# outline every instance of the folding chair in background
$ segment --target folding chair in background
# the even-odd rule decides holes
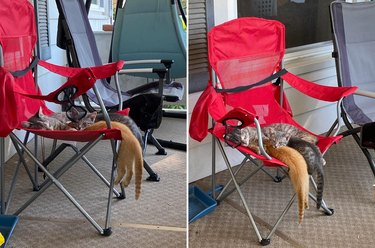
[[[375,60],[374,56],[375,52],[375,31],[373,24],[375,21],[375,2],[347,3],[344,1],[333,1],[330,7],[333,36],[334,51],[333,53],[336,63],[338,85],[343,87],[348,86],[358,86],[359,89],[353,94],[344,99],[341,106],[341,110],[343,120],[348,130],[342,133],[343,136],[351,135],[359,146],[366,157],[372,171],[375,177],[375,163],[368,149],[368,148],[375,149],[375,127],[374,123],[375,117],[375,113],[374,109],[375,105]]]
[[[124,114],[121,110],[126,108],[130,108],[129,116],[137,123],[141,130],[150,130],[149,133],[160,126],[162,118],[163,88],[163,81],[168,70],[164,68],[137,68],[120,70],[119,74],[128,73],[148,73],[154,75],[159,79],[157,83],[146,87],[141,86],[135,89],[125,92],[111,86],[106,79],[101,79],[96,82],[96,86],[102,97],[105,107],[109,110]],[[102,65],[94,35],[89,22],[87,11],[90,5],[90,1],[87,2],[85,6],[83,1],[56,0],[59,14],[58,46],[66,50],[69,64],[74,67],[86,67]],[[83,97],[86,108],[91,112],[96,110],[94,105],[99,103],[94,92],[90,89]],[[160,181],[159,175],[153,171],[146,161],[144,161],[144,167],[150,175],[147,180],[154,181]],[[128,60],[127,64],[139,64],[144,62],[138,61],[132,62]],[[166,154],[164,149],[159,148],[160,154]],[[148,132],[144,138],[146,140]]]
[[[121,132],[116,129],[112,129],[108,115],[100,94],[95,84],[98,79],[106,78],[116,74],[123,66],[124,62],[122,61],[101,66],[86,68],[69,68],[51,64],[32,56],[34,47],[37,39],[35,23],[34,9],[28,0],[4,0],[0,6],[0,44],[2,49],[1,60],[4,66],[0,67],[1,87],[0,124],[0,136],[3,142],[4,137],[9,136],[20,158],[21,163],[27,168],[26,155],[44,172],[47,178],[40,184],[36,185],[39,190],[16,211],[13,215],[18,215],[53,184],[68,198],[101,235],[107,236],[111,234],[111,207],[114,195],[120,200],[125,198],[124,187],[119,193],[114,187],[114,179],[117,153],[116,148],[116,140],[121,140]],[[45,130],[27,129],[22,127],[21,123],[37,113],[41,108],[46,115],[53,113],[46,107],[45,100],[59,104],[67,104],[68,108],[66,113],[69,117],[69,107],[74,106],[75,100],[89,89],[93,89],[98,100],[100,109],[104,113],[107,129],[95,131]],[[104,228],[88,213],[62,184],[58,179],[77,162],[81,159],[94,171],[109,189]],[[59,147],[55,147],[47,160],[52,160],[68,147],[72,148],[75,153],[63,164],[52,173],[46,167],[45,161],[38,160],[37,156],[27,147],[27,137],[23,143],[12,131],[16,129],[22,129],[42,137],[63,141]],[[109,182],[88,159],[86,155],[100,140],[109,140],[113,157],[112,164],[108,167],[111,177]],[[31,71],[38,65],[69,79],[61,86],[47,95],[42,95],[35,83],[36,72]],[[1,213],[6,213],[9,207],[9,201],[5,202],[4,165],[2,160],[1,169]],[[80,149],[64,141],[85,142],[84,146]],[[81,106],[75,106],[79,111],[82,118],[86,112]],[[12,186],[8,195],[13,195]],[[30,176],[31,181],[34,177]]]
[[[123,92],[123,91],[118,92],[105,80],[98,81],[98,87],[102,95],[107,108],[117,109],[119,103],[116,95],[121,94],[123,102],[123,107],[130,107],[131,110],[129,114],[141,129],[145,132],[144,139],[149,140],[158,148],[158,154],[165,155],[166,151],[152,135],[153,130],[159,128],[162,118],[162,108],[163,100],[176,101],[182,99],[184,88],[182,84],[177,82],[173,82],[169,84],[163,84],[164,77],[169,78],[168,73],[165,75],[160,75],[147,69],[145,74],[140,68],[154,68],[155,71],[160,70],[170,69],[173,60],[163,60],[158,57],[151,59],[148,57],[142,58],[135,60],[127,59],[127,65],[126,69],[132,69],[132,75],[146,75],[151,78],[159,79],[158,81],[140,86]],[[79,67],[97,65],[102,64],[98,51],[94,35],[89,22],[87,15],[90,4],[90,0],[86,2],[86,7],[81,0],[76,1],[56,0],[60,16],[60,38],[58,42],[59,46],[67,49],[68,58],[72,66]],[[91,106],[91,101],[96,102],[95,97],[92,93],[88,92],[88,97],[84,97],[85,106],[91,111],[95,110]],[[138,39],[135,45],[139,50],[145,50],[144,44]],[[152,173],[145,162],[145,168],[150,172],[150,178],[152,178],[157,174]],[[136,23],[138,32],[143,29],[139,26],[145,21],[140,21]],[[148,6],[156,7],[151,2],[141,6],[144,8]],[[153,63],[160,63],[166,65],[159,67]],[[114,56],[110,61],[115,61],[119,59]],[[120,74],[126,73],[120,70]],[[126,8],[131,10],[131,7]]]
[[[168,69],[163,91],[164,102],[175,102],[183,99],[184,89],[183,84],[171,79],[186,78],[186,49],[187,45],[186,32],[182,24],[187,22],[180,0],[119,0],[117,3],[110,57],[114,61],[121,60],[146,62],[141,64],[136,64],[128,63],[123,67],[130,69],[138,67],[143,68],[147,67],[166,68]],[[153,144],[158,147],[159,151],[163,151],[163,147],[167,147],[186,151],[186,144],[154,138],[152,134],[152,130],[144,130],[145,134],[149,136]],[[168,117],[186,119],[186,112],[181,112],[171,111],[167,109],[163,111],[163,116]],[[157,79],[154,74],[146,73],[137,75],[131,74],[127,74],[133,76],[141,77],[151,81]],[[145,85],[140,87],[150,87],[158,82],[150,82]]]
[[[346,96],[355,91],[357,87],[332,87],[319,85],[300,78],[283,69],[281,64],[285,51],[285,28],[283,24],[277,21],[250,17],[236,19],[214,27],[208,34],[208,46],[209,64],[213,71],[207,87],[198,100],[192,114],[189,132],[192,138],[200,141],[208,134],[208,120],[210,115],[213,120],[213,126],[209,131],[213,135],[212,156],[212,195],[215,196],[215,144],[217,144],[231,177],[215,200],[221,201],[232,192],[228,186],[233,183],[240,197],[258,240],[263,245],[267,245],[280,222],[291,206],[295,198],[295,193],[282,212],[272,229],[266,237],[262,237],[249,208],[247,202],[241,190],[240,185],[266,166],[279,168],[286,173],[283,169],[286,165],[267,154],[260,139],[259,145],[262,155],[257,154],[247,147],[241,146],[235,148],[245,156],[235,173],[222,145],[227,124],[232,120],[240,120],[241,128],[247,126],[256,126],[259,136],[261,132],[260,127],[274,123],[287,123],[307,132],[311,133],[293,119],[291,109],[283,90],[283,80],[296,89],[308,96],[321,100],[333,102],[339,102]],[[313,134],[319,139],[317,145],[323,154],[334,143],[340,140],[342,136],[331,136],[327,137]],[[241,169],[248,161],[252,162],[257,168],[240,183],[237,178]],[[323,202],[322,207],[325,215],[330,215],[334,212]],[[279,175],[274,176],[267,172],[276,181],[280,181]],[[316,202],[315,198],[310,192],[310,197]],[[316,188],[315,183],[311,183]]]
[[[163,68],[166,66],[171,69],[168,72],[167,80],[186,77],[186,49],[187,45],[186,32],[183,26],[183,22],[187,22],[179,0],[120,0],[117,4],[112,44],[111,55],[113,61],[126,59],[131,61],[146,60],[150,60],[150,64],[137,65],[135,66],[150,67],[158,63],[158,68]],[[169,87],[163,91],[175,90],[175,97],[166,95],[166,100],[172,101],[176,101],[182,98],[183,91],[177,92],[180,87],[173,89],[169,83],[180,85],[182,83],[167,81],[165,87]],[[142,77],[155,79],[155,75],[145,73]],[[135,65],[129,64],[124,68],[134,68]],[[161,57],[162,61],[156,59]],[[162,64],[168,62],[173,64]],[[183,16],[180,19],[179,15]],[[152,63],[153,59],[155,63]]]

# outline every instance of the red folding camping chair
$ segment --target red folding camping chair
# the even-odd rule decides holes
[[[1,205],[1,214],[6,213],[10,202],[5,202],[4,179],[4,138],[8,135],[13,143],[23,165],[29,170],[23,154],[27,154],[45,174],[47,178],[41,185],[37,184],[29,172],[29,176],[34,186],[38,191],[22,206],[13,214],[18,215],[44,192],[48,188],[53,184],[72,202],[100,234],[107,236],[111,234],[111,224],[110,220],[113,195],[120,199],[124,199],[126,195],[122,186],[120,194],[114,187],[114,177],[116,166],[116,140],[121,140],[121,132],[117,129],[112,129],[108,114],[95,84],[96,80],[109,77],[116,74],[124,65],[123,61],[113,63],[101,66],[86,68],[69,68],[51,64],[33,57],[33,50],[37,39],[35,27],[34,9],[28,0],[18,0],[14,1],[4,0],[0,6],[0,43],[1,49],[0,86],[0,131],[2,158],[0,171],[1,191],[0,199]],[[51,114],[44,101],[48,101],[60,104],[74,105],[74,100],[91,88],[93,89],[99,102],[100,108],[104,115],[108,128],[96,131],[45,130],[25,129],[20,125],[34,115],[42,108],[44,114]],[[81,158],[100,178],[109,188],[105,221],[104,227],[100,226],[67,190],[58,179]],[[40,136],[56,140],[65,141],[86,142],[84,146],[79,149],[70,144],[62,143],[49,158],[53,160],[59,153],[67,147],[71,147],[75,152],[72,156],[53,173],[46,169],[44,161],[40,161],[37,157],[26,145],[27,137],[24,143],[11,131],[15,129],[22,129]],[[111,177],[109,182],[84,155],[100,141],[105,139],[110,140],[113,157],[111,168]],[[68,78],[62,86],[47,95],[42,95],[35,82],[36,73],[33,73],[37,65],[41,66],[52,72]]]
[[[191,137],[199,141],[203,140],[209,131],[213,136],[213,168],[212,175],[213,189],[212,193],[215,197],[215,142],[217,144],[229,171],[231,178],[217,197],[216,200],[220,201],[230,193],[229,185],[232,181],[239,194],[257,238],[262,245],[270,244],[270,239],[280,222],[291,206],[295,198],[295,193],[290,200],[270,232],[266,237],[262,237],[240,187],[244,181],[239,182],[237,174],[248,161],[252,162],[258,167],[255,172],[262,170],[264,165],[278,168],[286,168],[285,164],[267,154],[260,139],[259,145],[262,155],[257,154],[247,147],[243,146],[236,147],[245,157],[235,173],[232,168],[223,146],[225,130],[225,124],[229,119],[241,123],[241,128],[247,126],[256,126],[259,138],[261,133],[260,127],[266,125],[274,123],[288,123],[302,130],[309,132],[294,120],[290,106],[283,91],[283,79],[296,89],[305,94],[316,99],[333,102],[338,101],[355,91],[356,87],[331,87],[314,84],[296,76],[282,69],[282,61],[285,51],[285,28],[283,24],[277,21],[250,17],[236,19],[212,28],[208,35],[208,46],[209,64],[213,72],[206,88],[196,103],[192,114],[189,132]],[[313,134],[319,139],[317,145],[323,154],[332,144],[340,140],[341,136],[333,136],[327,137]],[[327,215],[333,214],[333,210],[328,208],[323,200],[322,208]],[[213,127],[208,129],[209,116],[213,118]],[[269,174],[276,181],[280,180],[280,177]],[[247,179],[254,174],[254,170],[247,178]],[[310,198],[316,199],[311,193]]]

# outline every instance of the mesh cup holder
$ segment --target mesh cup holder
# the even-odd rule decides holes
[[[237,120],[237,125],[236,122],[232,120],[230,121],[227,120],[223,122],[225,129],[224,139],[227,145],[233,148],[235,148],[241,145],[241,134],[242,122]]]

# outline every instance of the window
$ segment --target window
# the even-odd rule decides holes
[[[214,14],[213,16],[214,7],[213,9],[214,0],[189,0],[188,3],[189,41],[188,39],[189,45],[188,49],[189,55],[189,93],[201,91],[206,87],[209,73],[208,72],[208,65],[207,42],[207,32],[214,24]]]
[[[286,27],[286,47],[289,48],[331,40],[331,27],[329,13],[329,7],[332,0],[250,0],[237,0],[238,10],[238,16],[240,17],[253,16],[277,20],[283,23]]]
[[[104,0],[92,0],[91,4],[94,5],[96,5],[96,7],[102,7],[103,9],[104,5]]]
[[[38,45],[39,58],[46,60],[51,58],[50,36],[49,32],[48,11],[48,1],[46,0],[38,0],[40,1],[35,1],[37,14],[37,19]]]

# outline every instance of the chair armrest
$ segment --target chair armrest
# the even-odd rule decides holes
[[[97,79],[100,79],[109,77],[113,75],[118,71],[121,70],[125,62],[120,60],[120,61],[115,62],[102,65],[98,66],[89,67],[89,68],[93,73]],[[79,73],[86,68],[76,68],[63,66],[52,64],[42,60],[39,60],[39,64],[50,71],[65,77],[72,77]]]
[[[352,94],[357,95],[363,96],[371,98],[375,98],[375,92],[361,90],[359,89],[358,89]]]
[[[167,73],[167,69],[151,68],[141,68],[137,69],[123,69],[119,70],[119,74],[135,73],[154,73],[158,74],[162,73],[163,74]],[[163,76],[162,78],[164,78]]]
[[[170,68],[170,67],[174,62],[173,60],[161,59],[150,59],[146,60],[132,60],[126,61],[127,66],[128,65],[141,64],[161,64],[161,63],[165,65],[167,67],[165,68]]]
[[[311,97],[317,99],[330,102],[334,102],[338,101],[342,98],[352,94],[356,91],[358,87],[341,87],[327,86],[321,85],[311,82],[292,74],[288,72],[280,77],[285,81],[294,88],[298,90],[306,95]]]
[[[236,127],[243,128],[250,125],[254,123],[257,130],[258,142],[259,149],[262,155],[266,157],[266,158],[270,160],[273,158],[265,151],[262,137],[263,137],[261,128],[256,115],[242,108],[235,108],[231,110],[221,118],[217,121],[225,125],[227,121],[239,121],[241,125],[236,125]]]
[[[234,108],[225,114],[224,116],[217,120],[217,122],[221,123],[224,125],[225,125],[227,121],[239,121],[240,123],[240,125],[235,125],[238,127],[242,128],[250,125],[254,123],[254,119],[258,118],[257,117],[256,115],[242,108]]]

